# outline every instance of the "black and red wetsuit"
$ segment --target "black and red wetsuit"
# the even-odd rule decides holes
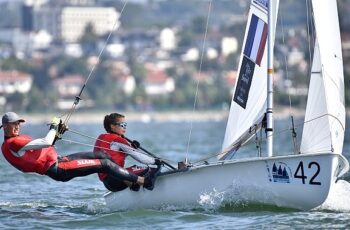
[[[127,180],[131,182],[136,182],[138,177],[136,174],[131,173],[114,163],[110,156],[103,152],[92,152],[76,153],[63,157],[59,157],[55,149],[52,145],[56,133],[55,129],[51,129],[45,138],[32,140],[31,136],[25,135],[19,135],[12,137],[6,137],[1,147],[3,155],[8,162],[19,170],[26,173],[31,172],[37,173],[42,175],[44,174],[58,181],[68,181],[75,177],[85,176],[95,173],[106,173],[122,180]]]
[[[119,143],[126,146],[131,147],[127,140],[121,136],[113,133],[106,133],[100,135],[95,143],[94,151],[103,151],[110,156],[113,161],[121,167],[125,167],[125,159],[127,155],[123,150],[119,148],[114,150],[111,146],[115,143]],[[99,173],[100,180],[104,183],[105,187],[111,191],[120,191],[128,187],[121,179],[114,176],[110,174],[103,173]],[[140,176],[144,175],[148,169],[134,165],[130,167],[125,168],[130,172]]]

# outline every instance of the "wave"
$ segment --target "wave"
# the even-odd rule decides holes
[[[349,197],[350,191],[350,184],[348,181],[344,180],[338,180],[335,184],[335,186],[331,187],[330,193],[329,194],[326,200],[322,205],[315,209],[318,210],[326,210],[340,212],[350,212],[350,195]]]

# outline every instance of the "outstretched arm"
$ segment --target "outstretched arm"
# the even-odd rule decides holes
[[[35,139],[26,144],[25,146],[20,149],[22,150],[31,150],[44,148],[48,147],[52,145],[55,138],[56,132],[56,130],[54,129],[50,129],[46,136],[43,138],[41,138]]]
[[[47,134],[44,138],[35,139],[31,141],[21,148],[20,151],[31,150],[45,148],[50,146],[53,145],[58,128],[59,124],[61,121],[59,118],[55,117],[51,120],[49,132]]]
[[[145,153],[140,152],[129,146],[128,145],[117,142],[112,142],[111,145],[111,150],[115,150],[117,151],[121,149],[122,151],[136,160],[144,164],[155,164],[155,158],[149,156],[144,154]]]

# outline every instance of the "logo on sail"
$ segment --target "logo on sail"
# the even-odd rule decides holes
[[[264,21],[253,14],[251,20],[250,24],[247,38],[245,46],[244,51],[243,53],[248,57],[255,63],[260,66],[261,62],[264,52],[265,49],[268,32],[267,24]]]
[[[253,4],[254,3],[259,6],[266,10],[267,12],[268,8],[268,0],[253,0]]]
[[[287,168],[290,170],[288,166],[284,163],[283,162],[279,162],[279,164],[274,163],[272,169],[272,174],[273,182],[286,183],[290,183],[290,177],[288,173]]]
[[[243,108],[245,109],[246,107],[247,102],[250,89],[253,76],[255,67],[255,65],[251,60],[244,56],[242,62],[242,64],[240,70],[236,88],[233,100]]]
[[[255,65],[260,65],[262,60],[265,49],[268,32],[267,29],[267,24],[262,20],[256,16],[257,15],[252,14],[247,37],[243,52],[243,57],[240,69],[234,96],[233,101],[245,109],[247,104],[249,94],[252,80],[254,75]]]

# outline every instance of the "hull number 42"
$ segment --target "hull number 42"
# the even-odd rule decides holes
[[[317,181],[317,176],[319,175],[320,169],[320,165],[316,162],[310,162],[307,167],[308,168],[304,169],[304,165],[303,161],[300,161],[299,165],[298,165],[296,170],[294,174],[294,178],[301,179],[303,184],[307,183],[311,185],[321,185],[321,182]],[[313,174],[309,180],[308,181],[308,177],[305,175],[305,171],[307,170],[312,170]]]

